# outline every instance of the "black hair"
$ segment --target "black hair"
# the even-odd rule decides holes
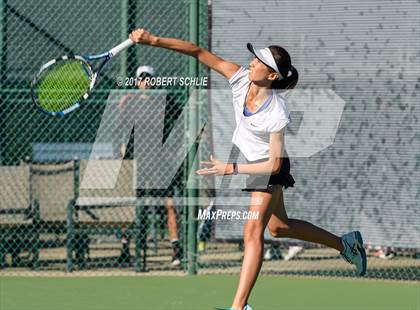
[[[272,88],[277,89],[285,89],[283,90],[293,89],[296,85],[298,81],[299,75],[297,69],[293,66],[291,62],[291,58],[288,52],[283,47],[272,45],[267,48],[269,48],[273,56],[282,78],[272,82]],[[291,74],[288,74],[290,70]]]
[[[140,79],[150,78],[154,76],[147,72],[143,72],[139,74],[138,77]]]

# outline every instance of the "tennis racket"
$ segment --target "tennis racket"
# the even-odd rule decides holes
[[[82,56],[70,55],[51,60],[44,64],[34,76],[31,82],[31,94],[34,105],[40,110],[48,115],[57,116],[63,116],[79,108],[82,102],[88,98],[97,81],[99,75],[105,64],[122,51],[135,43],[130,39],[127,40],[116,46],[107,52],[94,55],[88,55]],[[95,60],[102,60],[95,70],[91,62]]]

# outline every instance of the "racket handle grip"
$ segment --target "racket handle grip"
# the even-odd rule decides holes
[[[130,39],[128,39],[111,49],[109,52],[111,55],[111,57],[113,57],[115,56],[125,49],[133,45],[135,43]]]

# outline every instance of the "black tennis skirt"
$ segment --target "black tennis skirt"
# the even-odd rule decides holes
[[[292,187],[294,186],[295,181],[293,177],[290,173],[290,161],[288,157],[283,157],[279,174],[269,175],[249,175],[246,181],[246,187],[243,191],[253,192],[254,191],[258,191],[262,192],[273,193],[275,189],[275,185],[279,184],[285,188]],[[269,159],[262,159],[255,161],[247,161],[249,164],[263,162]]]

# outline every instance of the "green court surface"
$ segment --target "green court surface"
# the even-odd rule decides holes
[[[53,277],[49,278],[37,277],[0,277],[0,310],[94,310],[183,309],[213,309],[217,306],[229,306],[234,292],[238,276],[221,276],[171,277]],[[307,309],[328,310],[366,309],[413,310],[420,309],[420,283],[387,282],[346,279],[291,278],[276,276],[261,276],[258,281],[249,302],[255,310],[272,309],[280,310],[285,309],[303,310]]]

